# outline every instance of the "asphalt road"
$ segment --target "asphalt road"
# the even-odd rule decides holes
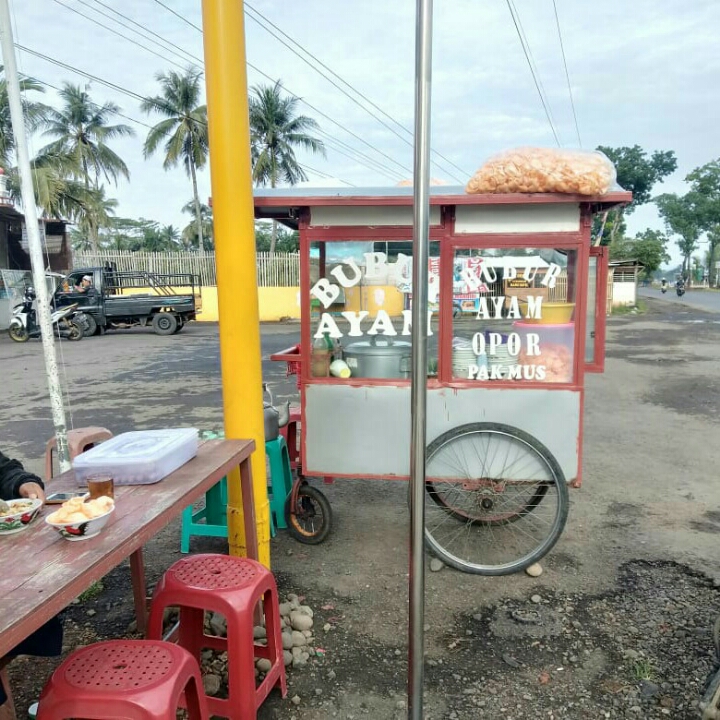
[[[683,297],[678,297],[673,287],[669,288],[667,292],[663,295],[659,288],[644,288],[640,287],[638,290],[640,296],[644,298],[651,298],[666,303],[677,305],[683,305],[711,312],[716,312],[720,313],[720,291],[708,290],[688,290]]]
[[[656,584],[675,602],[674,576],[665,567],[701,578],[713,595],[707,617],[720,613],[720,594],[711,591],[720,581],[718,490],[720,399],[720,317],[651,291],[647,313],[611,318],[608,324],[606,373],[587,376],[584,417],[584,485],[572,493],[569,521],[558,545],[542,560],[543,575],[535,580],[523,574],[497,578],[464,575],[448,569],[427,574],[428,718],[569,717],[626,717],[613,709],[627,704],[617,691],[604,689],[606,679],[621,688],[636,684],[635,669],[624,664],[624,649],[609,620],[597,639],[601,654],[584,657],[581,637],[562,655],[557,649],[533,660],[538,642],[526,625],[512,650],[518,669],[496,653],[499,634],[471,620],[510,607],[536,608],[530,598],[536,593],[548,607],[588,607],[577,623],[584,635],[595,615],[595,602],[627,592],[622,579],[630,562],[657,569]],[[395,718],[405,689],[408,533],[407,486],[400,482],[341,480],[322,487],[333,507],[333,531],[325,543],[312,547],[300,545],[281,532],[271,541],[272,564],[282,590],[305,595],[316,613],[316,625],[335,628],[317,633],[328,658],[291,675],[291,691],[303,699],[298,708],[272,699],[259,714],[265,720],[294,716],[301,720],[360,717]],[[137,329],[59,345],[61,372],[74,425],[103,425],[115,431],[173,426],[221,427],[222,405],[217,325],[189,324],[178,336],[160,337]],[[2,398],[1,448],[42,473],[44,444],[52,432],[40,342],[17,344],[0,335]],[[279,399],[297,397],[294,383],[267,355],[297,342],[300,326],[277,324],[262,327],[263,371]],[[671,656],[690,656],[706,668],[710,650],[710,621],[704,629],[702,655],[696,656],[683,628],[664,628],[640,600],[642,620],[632,647],[641,648],[645,634],[670,631]],[[575,701],[579,689],[598,702],[592,714],[549,712],[558,705],[559,683],[540,687],[537,676],[548,667],[556,677],[576,651],[580,657],[577,670],[568,676],[568,699]],[[115,608],[104,595],[94,622],[79,611],[84,626],[100,627],[110,633],[109,617],[115,617],[122,632],[132,616],[127,569],[113,572],[121,603]],[[147,545],[146,562],[152,579],[178,557],[179,529],[174,523]],[[503,710],[468,708],[465,692],[473,682],[486,691],[487,677],[499,675],[498,693],[510,687]],[[220,539],[193,539],[192,551],[223,551]],[[694,291],[685,298],[719,298],[714,294]],[[21,698],[25,704],[40,688],[29,688]],[[672,713],[679,720],[690,720],[695,714]],[[473,651],[464,655],[456,651],[466,645]],[[327,668],[338,674],[332,686]],[[701,682],[688,674],[681,682]],[[541,631],[552,636],[554,624]],[[536,699],[542,692],[543,712]]]

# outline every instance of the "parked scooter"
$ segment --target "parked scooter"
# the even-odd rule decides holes
[[[24,292],[22,304],[15,306],[8,331],[10,338],[17,342],[25,342],[31,338],[39,338],[41,333],[36,312],[33,306],[36,296],[34,289],[28,286]],[[53,311],[51,315],[52,326],[57,336],[73,341],[81,340],[84,336],[83,319],[83,314],[77,312],[77,303]]]

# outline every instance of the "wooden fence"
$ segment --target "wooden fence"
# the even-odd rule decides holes
[[[157,274],[168,274],[191,273],[200,276],[202,286],[217,286],[215,258],[214,252],[142,252],[120,251],[93,253],[76,251],[73,254],[73,268],[104,266],[107,262],[113,264],[118,271],[142,271]],[[299,287],[300,269],[299,254],[295,253],[283,254],[257,253],[257,281],[259,287]]]

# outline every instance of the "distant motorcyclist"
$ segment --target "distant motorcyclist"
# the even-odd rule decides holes
[[[662,293],[666,293],[668,288],[668,282],[666,278],[662,278],[661,283],[661,291]]]

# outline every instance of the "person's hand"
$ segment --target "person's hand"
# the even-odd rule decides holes
[[[31,499],[39,499],[43,502],[45,502],[45,493],[42,487],[37,483],[31,482],[21,484],[18,490],[20,497]]]

